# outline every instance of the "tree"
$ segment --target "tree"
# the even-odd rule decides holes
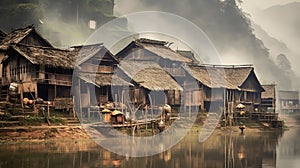
[[[285,57],[287,56],[283,54],[279,54],[277,57],[277,64],[281,70],[282,70],[288,73],[288,72],[292,71],[291,64],[287,57]]]
[[[281,73],[281,78],[285,80],[283,80],[281,82],[283,87],[284,85],[284,88],[291,88],[292,86],[292,80],[293,76],[295,79],[295,75],[292,69],[291,64],[287,57],[283,54],[279,54],[277,57],[277,65],[281,71],[282,75]]]

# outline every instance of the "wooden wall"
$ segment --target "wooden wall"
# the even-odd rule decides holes
[[[36,66],[32,64],[27,60],[22,57],[15,54],[11,55],[10,54],[9,60],[4,63],[6,64],[3,64],[3,70],[2,68],[3,76],[3,85],[7,85],[13,82],[19,82],[17,81],[27,82],[31,82],[33,78],[36,78]]]
[[[48,44],[45,40],[46,39],[44,39],[37,34],[37,33],[33,31],[28,35],[19,43],[24,44],[35,46],[41,46],[48,47],[52,47],[52,46]]]

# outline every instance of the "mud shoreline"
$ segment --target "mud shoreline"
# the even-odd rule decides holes
[[[8,127],[0,128],[0,144],[13,143],[34,142],[56,141],[71,141],[92,140],[84,130],[81,125],[64,126],[52,126],[42,125],[40,126],[22,126]]]
[[[22,126],[6,127],[0,128],[0,144],[4,144],[27,143],[37,143],[51,141],[93,141],[91,137],[87,134],[83,127],[79,124],[77,125],[60,125],[50,126],[46,125],[36,126]],[[277,131],[279,130],[268,129],[264,129],[260,127],[250,128],[252,127],[247,127],[244,131],[245,134],[253,134],[262,132]],[[217,127],[215,131],[222,134],[223,133],[234,132],[232,133],[240,134],[240,130],[239,130],[238,126],[233,126],[230,128],[223,128],[225,127],[218,128]],[[197,133],[201,130],[201,126],[197,125],[192,127],[189,133],[193,134]],[[100,136],[102,135],[97,135]]]

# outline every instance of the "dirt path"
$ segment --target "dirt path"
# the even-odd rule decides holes
[[[67,126],[51,126],[43,125],[41,126],[20,126],[12,127],[0,128],[0,143],[8,143],[29,142],[42,142],[48,140],[61,140],[65,141],[72,140],[90,140],[90,138],[86,133],[82,127],[81,125]]]

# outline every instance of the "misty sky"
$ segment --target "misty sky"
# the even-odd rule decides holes
[[[300,2],[300,0],[243,0],[243,4],[242,5],[243,9],[251,14],[253,14],[253,12],[257,12],[259,10],[265,9],[272,6],[277,5],[283,5],[292,2]]]
[[[300,0],[243,0],[242,6],[244,10],[251,14],[260,10],[265,9],[274,5],[283,5],[292,2],[300,2]],[[116,4],[115,9],[115,14],[117,15],[121,15],[128,12],[127,9],[127,5],[129,5],[128,0],[115,0]]]

